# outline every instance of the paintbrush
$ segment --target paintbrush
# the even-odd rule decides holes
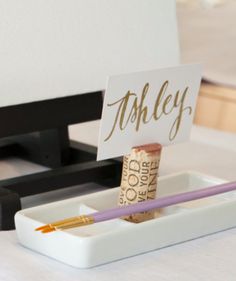
[[[47,233],[52,232],[58,230],[62,230],[71,228],[78,227],[101,222],[113,219],[119,218],[137,213],[144,212],[177,204],[212,196],[223,193],[232,191],[236,189],[236,182],[231,182],[214,186],[192,191],[173,195],[157,199],[149,200],[134,204],[130,205],[122,206],[93,213],[86,215],[77,216],[66,219],[59,221],[53,222],[40,227],[36,228],[36,231],[40,231],[43,233]]]

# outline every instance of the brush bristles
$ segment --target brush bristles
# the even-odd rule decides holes
[[[48,225],[46,225],[36,228],[35,231],[41,231],[47,228],[48,227],[50,227],[49,223]]]
[[[50,227],[52,228],[47,228],[41,231],[43,233],[49,233],[57,230],[55,229],[57,228],[54,228]]]
[[[49,233],[58,230],[62,230],[77,227],[88,225],[94,223],[94,218],[91,216],[87,216],[83,215],[81,216],[75,217],[52,223],[36,228],[35,231],[40,231],[43,233]]]

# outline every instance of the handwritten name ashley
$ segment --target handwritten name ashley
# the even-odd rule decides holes
[[[165,81],[162,85],[160,89],[157,94],[156,100],[152,108],[148,107],[145,103],[146,96],[148,95],[149,89],[149,83],[146,83],[143,88],[142,93],[140,97],[135,93],[128,91],[125,96],[118,100],[112,103],[107,104],[108,107],[113,107],[118,106],[114,121],[111,130],[108,135],[103,141],[108,141],[112,136],[117,127],[121,131],[125,130],[129,123],[133,123],[136,131],[139,131],[141,124],[146,124],[152,121],[157,121],[164,116],[170,115],[177,108],[177,115],[172,124],[169,133],[169,140],[172,141],[176,136],[180,128],[183,115],[185,111],[191,116],[192,110],[192,106],[185,106],[185,100],[189,89],[190,88],[186,87],[183,92],[179,90],[174,94],[167,94],[167,90],[169,85],[169,81]]]

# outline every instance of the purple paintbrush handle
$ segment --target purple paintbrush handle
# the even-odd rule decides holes
[[[228,192],[232,191],[236,189],[236,182],[229,182],[231,183],[226,183],[219,185],[206,188],[198,190],[182,193],[165,197],[159,199],[149,200],[134,204],[115,208],[98,212],[91,214],[94,218],[94,222],[99,222],[117,218],[128,215],[141,212],[149,211],[154,209],[161,208],[176,204],[194,200],[203,198],[216,195],[221,193]]]

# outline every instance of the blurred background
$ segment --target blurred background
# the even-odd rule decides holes
[[[196,124],[220,130],[232,132],[236,132],[236,28],[236,0],[177,0],[177,13],[179,28],[180,46],[182,61],[183,63],[196,62],[200,62],[204,64],[203,80],[199,96],[194,122]]]

